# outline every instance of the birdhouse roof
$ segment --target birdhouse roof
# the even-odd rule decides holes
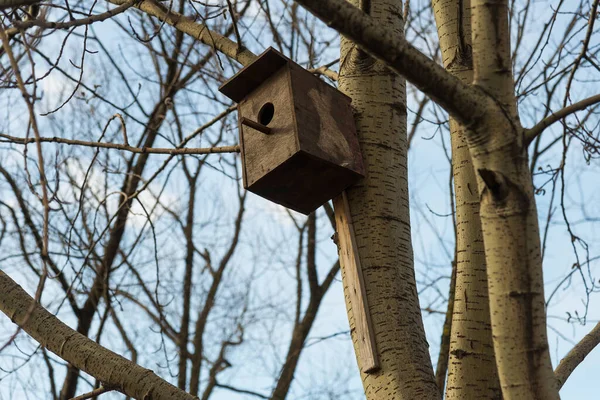
[[[271,47],[264,52],[253,62],[242,69],[222,85],[219,89],[219,91],[234,101],[238,103],[270,77],[278,70],[288,63],[290,59]]]

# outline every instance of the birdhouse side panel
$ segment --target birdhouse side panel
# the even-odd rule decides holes
[[[291,68],[292,87],[298,130],[300,148],[305,151],[317,157],[351,170],[364,176],[364,169],[357,136],[351,105],[351,99],[302,68],[293,64]]]
[[[238,107],[240,120],[244,117],[256,122],[269,128],[271,133],[267,134],[240,123],[240,140],[242,144],[245,175],[245,187],[250,186],[295,154],[299,149],[297,140],[296,126],[291,98],[291,94],[288,68],[282,68],[240,102]]]

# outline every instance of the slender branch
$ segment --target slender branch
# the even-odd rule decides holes
[[[239,153],[240,149],[238,145],[217,147],[199,148],[158,148],[136,147],[123,144],[85,141],[61,138],[57,137],[40,137],[39,141],[44,142],[55,143],[88,147],[113,149],[118,150],[141,154],[167,154],[171,155],[192,154],[236,153]],[[23,145],[36,142],[38,139],[34,138],[24,138],[16,137],[0,133],[0,137],[7,140],[0,140],[0,142],[6,142]]]
[[[329,68],[333,65],[339,62],[339,58],[335,60],[317,68],[309,69],[308,71],[316,75],[321,75],[325,76],[334,81],[337,81],[339,77],[338,73],[330,69]]]
[[[33,94],[30,95],[26,89],[17,60],[12,51],[9,38],[6,34],[3,22],[0,27],[0,38],[2,42],[4,50],[8,57],[19,89],[26,104],[29,114],[29,123],[34,135],[34,140],[32,141],[36,146],[39,175],[39,182],[42,192],[41,196],[34,190],[27,168],[27,162],[25,162],[25,169],[30,187],[30,190],[40,199],[43,206],[43,211],[42,244],[41,252],[43,272],[40,278],[35,298],[37,302],[40,300],[47,276],[47,265],[46,260],[48,257],[50,201],[48,190],[48,182],[45,171],[44,158],[40,138],[40,133],[34,108],[35,104],[36,87],[34,83]]]
[[[85,400],[94,398],[100,395],[114,390],[111,388],[106,387],[102,386],[93,390],[92,391],[73,398],[70,400]]]
[[[247,65],[256,59],[256,55],[239,44],[220,34],[211,30],[205,25],[197,22],[160,4],[153,0],[144,0],[135,6],[147,14],[155,17],[181,31],[197,39],[201,42],[211,47],[243,65]],[[124,0],[107,0],[115,5],[121,5],[127,2]]]
[[[337,81],[339,77],[338,73],[323,66],[322,67],[311,69],[308,71],[316,75],[322,75],[327,77],[334,81]]]
[[[576,344],[574,348],[561,360],[555,371],[555,375],[560,389],[564,384],[574,370],[585,358],[600,342],[600,323],[598,323],[580,342]]]
[[[151,371],[140,366],[101,346],[92,340],[70,328],[43,307],[35,302],[33,298],[5,273],[0,271],[0,302],[0,310],[45,348],[49,350],[75,367],[84,371],[109,387],[134,398],[160,400],[192,400],[197,399],[177,388],[159,377]]]
[[[215,386],[219,388],[231,391],[236,393],[253,396],[256,397],[263,399],[269,399],[269,397],[253,391],[242,389],[237,388],[229,385],[223,384],[217,382]]]
[[[232,19],[232,25],[235,35],[237,42],[238,47],[238,51],[244,50],[243,49],[243,44],[241,36],[238,29],[236,17],[236,13],[234,12],[234,8],[230,0],[227,0],[228,8],[230,14]]]
[[[598,94],[573,104],[558,111],[545,118],[530,129],[525,132],[525,140],[527,145],[529,144],[548,127],[557,122],[578,111],[580,111],[590,106],[600,103],[600,94]]]
[[[402,75],[460,121],[464,125],[474,129],[489,111],[496,111],[497,107],[485,93],[477,88],[463,83],[451,75],[439,65],[418,50],[401,37],[397,35],[389,28],[379,24],[371,17],[345,0],[295,0],[328,25],[353,41],[363,50],[385,63],[394,71]]]
[[[38,19],[23,21],[16,21],[12,24],[19,29],[27,29],[34,26],[49,29],[67,29],[80,26],[87,25],[97,22],[100,22],[113,17],[125,11],[134,5],[139,0],[128,0],[128,1],[115,8],[100,14],[93,15],[89,17],[74,20],[66,22],[56,22]]]

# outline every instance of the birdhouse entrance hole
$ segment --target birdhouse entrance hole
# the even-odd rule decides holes
[[[258,114],[258,122],[263,125],[266,126],[271,122],[274,116],[274,110],[275,112],[274,106],[271,102],[264,104],[261,108]]]

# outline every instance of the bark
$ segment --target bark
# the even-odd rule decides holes
[[[598,344],[600,344],[600,322],[561,360],[555,372],[559,387],[562,387],[571,374],[575,369]]]
[[[510,57],[510,35],[508,23],[508,0],[472,0],[473,50],[474,82],[493,98],[503,110],[488,113],[482,128],[468,134],[467,139],[476,170],[483,182],[479,186],[481,202],[481,216],[487,265],[491,316],[495,355],[504,399],[559,399],[557,384],[552,370],[548,348],[540,240],[536,207],[523,130],[517,117]]]
[[[435,379],[424,331],[416,287],[412,254],[409,213],[406,154],[407,150],[407,128],[405,80],[356,46],[352,41],[342,37],[339,88],[352,98],[358,134],[366,169],[366,178],[348,190],[348,196],[370,309],[382,369],[373,373],[361,373],[367,399],[441,399]],[[363,11],[398,37],[403,38],[402,4],[400,0],[374,0],[363,3]],[[357,345],[353,315],[347,291],[345,287],[349,320],[355,349]]]
[[[452,149],[452,167],[454,184],[456,215],[456,282],[450,342],[448,377],[446,399],[500,399],[501,395],[495,360],[491,328],[484,244],[479,213],[479,199],[476,176],[467,144],[465,140],[465,127],[451,117],[450,126]],[[444,66],[449,72],[465,83],[471,83],[473,79],[470,6],[470,0],[433,0],[433,5]]]
[[[456,261],[452,261],[452,270],[451,279],[449,287],[448,303],[447,305],[440,343],[440,347],[435,375],[438,388],[442,394],[444,391],[448,369],[450,346],[450,340],[452,325],[456,280]]]
[[[295,0],[328,25],[353,42],[370,55],[386,64],[390,69],[401,75],[413,84],[461,122],[473,129],[477,128],[489,112],[498,110],[496,103],[483,91],[475,87],[465,84],[451,75],[440,66],[407,42],[403,34],[399,34],[395,25],[381,24],[381,21],[353,6],[345,0]],[[402,18],[394,9],[389,17],[398,19]],[[371,3],[372,8],[375,3],[363,0],[363,3]]]
[[[483,180],[478,188],[481,201],[481,216],[486,256],[494,348],[503,395],[506,399],[558,399],[557,385],[552,371],[548,349],[539,230],[531,174],[528,168],[524,132],[517,115],[512,81],[507,0],[472,0],[473,43],[475,86],[466,85],[439,68],[430,60],[407,43],[401,35],[393,34],[390,28],[340,0],[296,0],[320,18],[387,64],[395,71],[402,74],[468,128],[465,134],[476,172]],[[369,165],[369,149],[362,149],[366,156]]]
[[[197,399],[160,378],[151,371],[140,366],[108,350],[81,334],[73,330],[37,303],[15,282],[5,272],[0,271],[0,302],[0,310],[43,346],[75,367],[84,371],[98,380],[106,387],[137,399],[168,400],[192,400]]]

